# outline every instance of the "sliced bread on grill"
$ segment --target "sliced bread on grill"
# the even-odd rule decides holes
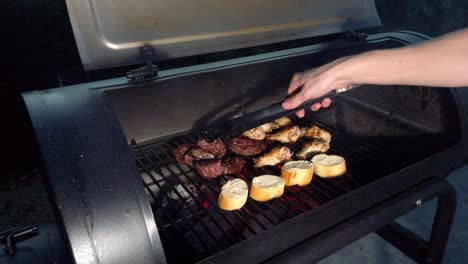
[[[255,200],[261,202],[265,202],[270,200],[276,198],[280,197],[284,192],[285,180],[281,177],[273,175],[263,175],[255,177],[252,181],[252,184],[250,190],[250,197]]]
[[[218,200],[218,206],[222,209],[229,211],[241,209],[247,201],[248,193],[248,187],[245,181],[241,179],[234,179],[229,181],[222,186],[220,194]]]
[[[314,174],[315,174],[323,178],[330,178],[337,177],[343,175],[346,171],[346,163],[344,158],[340,156],[334,155],[319,154],[312,158],[312,162],[314,166]]]
[[[285,182],[285,186],[291,186],[295,185],[304,186],[308,185],[311,181],[313,177],[313,173],[314,167],[313,163],[309,161],[289,161],[282,167],[281,171],[281,175]]]

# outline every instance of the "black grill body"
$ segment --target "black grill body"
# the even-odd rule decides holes
[[[239,212],[228,213],[217,208],[216,201],[220,186],[227,177],[211,181],[203,180],[189,168],[177,165],[169,151],[179,144],[197,140],[190,130],[193,122],[211,120],[214,113],[221,113],[224,118],[263,107],[284,97],[284,89],[292,74],[324,63],[339,57],[378,48],[395,48],[425,40],[423,36],[408,32],[395,32],[371,36],[365,41],[343,40],[295,49],[160,72],[158,78],[137,82],[129,82],[123,78],[22,94],[30,115],[44,163],[48,185],[63,233],[76,263],[162,263],[197,262],[216,263],[261,262],[431,177],[445,177],[452,170],[468,159],[467,133],[468,125],[468,92],[461,90],[397,87],[382,88],[364,87],[338,98],[331,110],[309,115],[306,120],[294,120],[304,125],[317,124],[333,133],[332,152],[345,156],[349,164],[348,174],[336,180],[325,180],[315,177],[311,185],[304,188],[289,188],[281,199],[262,204],[251,201]],[[278,168],[270,168],[263,172],[250,169],[243,176],[248,180],[257,174],[278,174]]]

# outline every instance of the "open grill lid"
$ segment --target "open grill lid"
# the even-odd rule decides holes
[[[246,0],[230,1],[208,0],[191,1],[171,0],[167,1],[143,0],[66,0],[75,37],[83,66],[87,70],[92,70],[139,63],[147,61],[157,61],[199,54],[258,45],[315,36],[330,34],[379,26],[380,22],[373,0],[296,0],[292,1],[276,0]],[[142,47],[146,47],[143,53]]]

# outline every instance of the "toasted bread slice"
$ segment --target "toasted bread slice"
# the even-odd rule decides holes
[[[285,178],[285,186],[291,186],[295,185],[304,186],[308,185],[312,181],[313,175],[314,166],[312,162],[308,161],[289,161],[282,167],[281,171],[281,175],[284,180]]]
[[[280,197],[284,192],[285,181],[283,178],[273,175],[261,175],[263,176],[258,176],[253,179],[250,191],[250,197],[255,200],[261,202],[265,202],[270,200],[276,198]]]
[[[220,194],[218,200],[218,205],[221,209],[229,211],[241,209],[247,201],[248,193],[248,187],[245,181],[241,179],[234,179],[229,181],[222,186]]]
[[[312,162],[314,165],[314,174],[315,174],[323,178],[331,178],[343,175],[346,171],[346,163],[344,158],[340,156],[334,155],[319,154],[312,158]]]

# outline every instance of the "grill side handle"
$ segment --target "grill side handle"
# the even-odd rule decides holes
[[[108,106],[101,91],[89,89],[85,84],[74,87],[24,93],[23,98],[28,110],[42,158],[45,171],[45,179],[62,233],[75,263],[166,263],[165,258],[155,221],[134,161],[131,156],[128,145],[115,115]]]

